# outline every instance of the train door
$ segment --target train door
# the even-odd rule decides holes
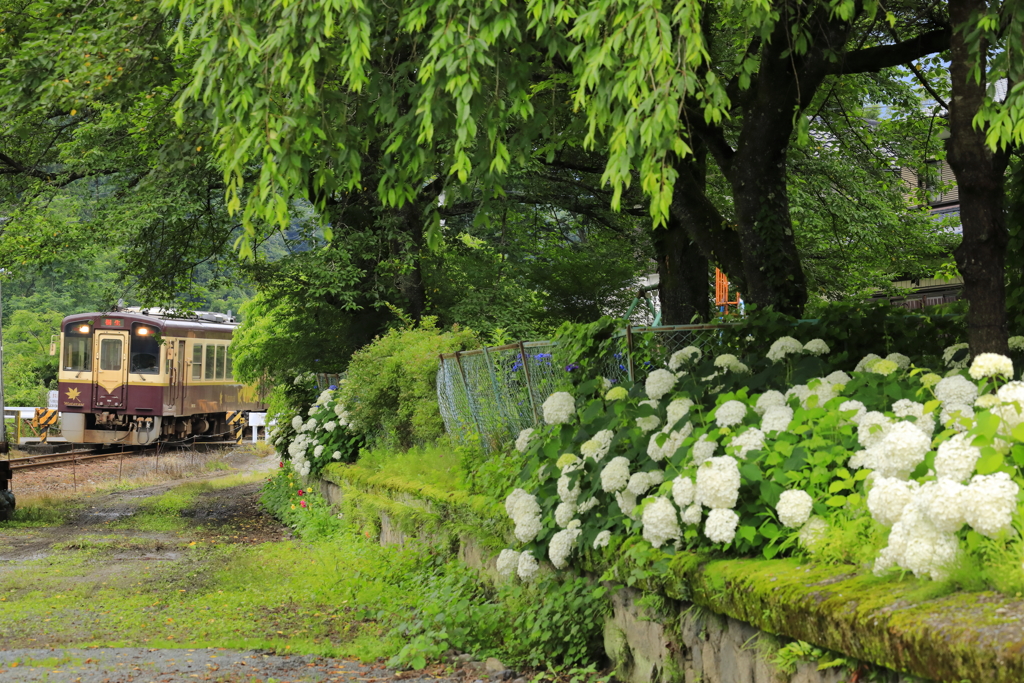
[[[174,389],[178,397],[180,407],[179,414],[184,414],[187,380],[186,347],[186,342],[181,339],[178,343],[175,359],[176,374],[176,385]]]
[[[125,406],[126,398],[128,365],[127,364],[128,336],[125,332],[109,331],[97,331],[97,341],[94,401],[96,409],[119,408]]]

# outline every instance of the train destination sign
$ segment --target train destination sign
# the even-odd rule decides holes
[[[102,325],[106,327],[123,328],[124,324],[122,319],[108,318],[103,318]]]

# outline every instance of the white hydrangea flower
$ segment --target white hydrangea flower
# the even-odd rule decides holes
[[[567,474],[563,474],[557,481],[557,489],[560,499],[564,503],[570,503],[575,504],[581,492],[581,488],[578,479],[574,487],[570,485],[571,479]]]
[[[674,353],[673,353],[669,360],[668,366],[671,371],[678,371],[681,366],[684,362],[698,362],[702,356],[701,350],[694,346],[688,346]]]
[[[528,492],[521,488],[516,488],[506,497],[505,506],[506,511],[509,517],[514,520],[515,516],[513,511],[517,508],[519,501],[522,497],[531,495]]]
[[[332,456],[332,459],[336,461],[340,461],[342,457],[342,455],[340,451],[335,451]]]
[[[1020,381],[1012,381],[1005,384],[998,389],[996,394],[999,400],[1004,403],[1016,403],[1024,408],[1024,382]]]
[[[879,443],[883,440],[892,424],[892,421],[885,415],[877,411],[870,411],[861,415],[858,421],[858,442],[866,448]]]
[[[727,447],[732,450],[735,457],[741,458],[745,458],[748,452],[754,450],[758,450],[763,448],[765,444],[765,435],[761,430],[755,427],[750,427],[738,435],[734,436]]]
[[[914,493],[919,485],[914,481],[906,481],[893,477],[877,476],[873,480],[867,496],[867,506],[874,520],[885,526],[891,526],[901,519],[904,509],[913,501]]]
[[[723,354],[715,358],[714,366],[736,373],[747,373],[751,370],[733,354]]]
[[[681,446],[683,442],[692,432],[693,428],[691,423],[687,422],[681,429],[669,432],[663,430],[658,433],[652,434],[649,440],[647,451],[648,456],[657,463],[674,455]],[[660,446],[658,442],[660,437],[664,437],[664,442]]]
[[[601,473],[601,479],[602,487],[605,492],[615,492],[620,491],[626,487],[630,479],[629,467],[630,463],[627,458],[620,456],[612,459],[604,468]]]
[[[812,551],[816,550],[818,546],[824,538],[829,528],[828,524],[823,518],[816,516],[811,516],[803,526],[798,533],[798,543],[803,547]]]
[[[606,456],[609,451],[614,434],[611,430],[601,430],[595,434],[593,438],[585,442],[581,446],[581,453],[585,458],[600,462]]]
[[[927,482],[914,493],[914,497],[921,499],[923,509],[931,523],[942,533],[955,533],[961,529],[965,522],[965,507],[963,496],[968,487],[946,478]]]
[[[925,414],[924,409],[924,404],[907,399],[900,399],[894,403],[892,409],[897,418],[914,418],[914,425],[919,429],[927,436],[931,437],[934,432],[935,423],[933,414]]]
[[[505,502],[506,510],[515,524],[515,535],[520,542],[527,543],[533,540],[542,528],[540,507],[536,497],[521,489],[517,489],[507,497]]]
[[[663,475],[661,471],[651,471],[649,472],[638,472],[631,475],[626,490],[635,497],[641,496],[653,487],[660,484],[663,480]]]
[[[521,553],[518,560],[517,573],[520,579],[529,582],[535,577],[539,569],[539,562],[532,556],[532,551],[526,550]]]
[[[555,514],[555,519],[556,523],[559,527],[564,528],[571,522],[576,513],[577,508],[575,504],[570,502],[562,502],[556,507]]]
[[[705,525],[705,534],[713,543],[730,543],[734,539],[739,520],[738,516],[732,509],[712,509],[707,518]]]
[[[881,359],[876,361],[869,366],[868,370],[873,373],[887,376],[897,371],[899,367],[896,362],[886,359]]]
[[[636,496],[627,490],[623,490],[615,493],[615,499],[621,511],[628,517],[633,520],[637,519],[634,512],[637,503]]]
[[[693,502],[695,494],[695,486],[692,478],[679,476],[673,479],[672,494],[673,500],[679,509],[682,510],[689,506]]]
[[[676,383],[677,379],[673,373],[663,369],[656,369],[649,374],[645,383],[645,389],[649,399],[657,401],[670,392]]]
[[[960,360],[954,360],[954,356],[962,350],[969,349],[969,343],[958,343],[946,348],[943,353],[943,361],[946,367],[953,369],[962,369],[967,367],[970,361],[970,357],[969,353],[964,355]]]
[[[754,407],[755,412],[759,415],[764,415],[771,407],[786,406],[786,398],[781,392],[774,390],[769,390],[758,397]]]
[[[1011,529],[1013,515],[1016,511],[1019,488],[1006,472],[999,472],[989,475],[977,475],[973,477],[962,497],[964,505],[964,519],[975,531],[990,538],[997,536],[1000,532]]]
[[[840,370],[838,370],[831,373],[824,378],[825,380],[834,385],[847,385],[852,379],[848,374]]]
[[[767,410],[764,414],[761,425],[761,430],[766,433],[774,431],[783,431],[787,430],[794,417],[794,412],[789,406],[776,406]]]
[[[792,387],[786,391],[785,396],[787,403],[788,403],[789,398],[795,396],[801,405],[806,408],[807,400],[812,392],[808,386],[801,384]]]
[[[605,394],[605,400],[610,402],[611,401],[626,399],[628,396],[628,392],[623,386],[615,386]]]
[[[667,408],[667,426],[673,426],[687,415],[694,404],[689,398],[677,398],[670,402]]]
[[[667,498],[659,496],[645,505],[642,514],[643,538],[652,544],[655,548],[659,548],[668,541],[679,539],[681,532],[676,509]]]
[[[911,361],[909,357],[903,354],[894,352],[886,356],[885,360],[895,363],[898,369],[903,370],[909,368]]]
[[[496,568],[499,576],[506,579],[511,577],[516,571],[519,565],[520,553],[510,549],[503,549],[499,555],[496,564]]]
[[[578,507],[577,512],[582,515],[588,512],[599,504],[598,498],[592,496],[584,502],[579,504]]]
[[[322,405],[327,403],[331,398],[334,392],[334,391],[330,389],[326,389],[320,393],[320,394],[314,405]]]
[[[951,402],[944,405],[940,415],[940,422],[944,427],[954,429],[958,431],[965,431],[973,425],[974,415],[974,410],[970,405]]]
[[[322,444],[318,445],[314,448],[314,457],[320,457],[323,453],[326,447]]]
[[[324,424],[324,430],[329,433],[334,431],[338,424],[334,421],[329,421]]]
[[[806,491],[796,489],[784,491],[781,495],[776,508],[780,522],[785,526],[791,528],[801,527],[809,519],[813,505],[813,501],[811,497]]]
[[[575,405],[575,400],[572,395],[567,392],[555,392],[548,397],[542,405],[544,418],[545,423],[553,425],[570,423],[575,415],[576,410]]]
[[[542,523],[540,515],[533,517],[523,517],[517,521],[514,531],[515,536],[520,542],[525,543],[531,542],[535,539],[542,529]]]
[[[293,428],[297,431],[301,429],[304,423],[300,415],[297,415],[292,418],[291,424]]]
[[[607,547],[609,544],[611,536],[611,530],[604,530],[597,534],[593,543],[593,547],[595,550],[599,548]]]
[[[530,441],[531,441],[535,432],[534,428],[527,428],[521,431],[515,442],[515,449],[521,453],[524,453],[528,450]]]
[[[784,336],[773,342],[767,354],[767,358],[773,362],[777,362],[783,359],[788,355],[799,354],[804,351],[804,346],[797,340],[788,336]]]
[[[976,380],[993,377],[1000,376],[1012,378],[1013,374],[1013,364],[1011,359],[1000,354],[992,353],[981,353],[974,358],[969,369],[969,373],[972,378]]]
[[[814,339],[806,343],[803,347],[803,352],[816,356],[826,355],[830,353],[830,349],[824,340],[820,339]]]
[[[817,378],[808,383],[808,395],[801,399],[801,403],[805,409],[809,407],[809,400],[811,396],[817,396],[816,407],[824,407],[826,403],[838,395],[836,386],[829,382],[824,378]]]
[[[702,515],[702,506],[698,503],[694,503],[684,509],[681,515],[681,520],[684,524],[691,525],[696,525],[700,523]]]
[[[1024,336],[1011,336],[1008,340],[1008,344],[1011,351],[1018,351],[1016,352],[1024,351]]]
[[[696,491],[695,500],[706,507],[714,509],[735,507],[737,501],[741,480],[737,460],[727,456],[711,457],[697,469],[696,480]]]
[[[925,435],[914,425],[908,422],[899,422],[890,426],[878,447],[885,453],[885,458],[876,464],[875,470],[883,476],[899,476],[904,479],[922,462],[930,449],[931,443],[929,437]]]
[[[939,444],[934,463],[936,476],[941,479],[947,479],[957,482],[963,482],[973,474],[977,460],[981,457],[981,449],[970,444],[974,437],[960,433]]]
[[[639,417],[636,419],[636,423],[643,433],[648,433],[658,428],[661,423],[660,419],[656,414],[651,416],[643,417]]]
[[[729,400],[718,407],[715,411],[715,416],[716,424],[720,427],[730,427],[741,423],[745,417],[747,412],[747,407],[745,403],[737,400]]]
[[[979,410],[991,409],[1002,404],[997,394],[986,394],[978,397],[975,401],[973,407]]]
[[[713,456],[717,449],[718,445],[717,441],[709,439],[707,434],[702,434],[693,445],[692,450],[692,455],[694,464],[699,466]]]
[[[855,368],[855,372],[869,372],[874,363],[880,360],[882,360],[880,356],[871,353],[868,354],[859,361]]]

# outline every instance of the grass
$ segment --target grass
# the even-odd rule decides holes
[[[6,521],[0,521],[0,529],[5,530],[56,526],[63,523],[76,511],[81,508],[82,503],[69,497],[44,494],[23,498],[19,498],[13,519]]]
[[[390,477],[397,477],[410,481],[459,490],[466,488],[463,474],[460,464],[462,455],[458,449],[450,446],[436,445],[435,446],[415,447],[405,452],[382,448],[366,449],[361,452],[356,466]]]

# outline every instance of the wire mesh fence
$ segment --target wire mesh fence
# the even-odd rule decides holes
[[[437,383],[439,407],[448,433],[454,441],[464,444],[479,442],[486,450],[492,450],[515,438],[520,431],[542,421],[542,403],[552,393],[571,385],[571,368],[562,367],[555,357],[555,343],[550,341],[524,342],[441,355]],[[706,353],[715,354],[725,325],[690,325],[654,327],[626,327],[613,338],[610,352],[602,363],[602,375],[612,381],[643,381],[650,370],[666,366],[672,354],[688,346],[696,346]]]

